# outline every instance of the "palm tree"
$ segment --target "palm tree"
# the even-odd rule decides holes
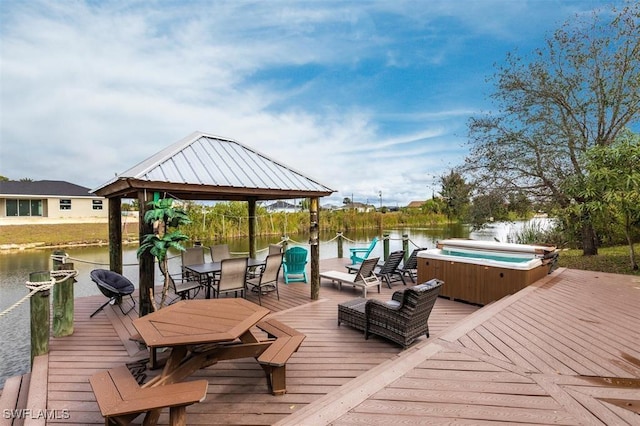
[[[190,238],[181,232],[178,228],[191,222],[187,214],[184,210],[173,206],[173,199],[161,199],[149,202],[150,209],[145,213],[144,220],[148,225],[153,225],[154,233],[145,235],[137,251],[138,258],[143,254],[148,252],[155,257],[158,261],[163,263],[164,278],[164,282],[160,306],[161,309],[164,305],[169,287],[169,274],[167,252],[171,248],[181,251],[186,250],[182,243]]]

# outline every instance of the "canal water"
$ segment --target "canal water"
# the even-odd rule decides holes
[[[29,304],[28,300],[6,313],[5,312],[28,293],[25,284],[32,272],[51,270],[51,255],[54,250],[24,250],[0,253],[0,388],[4,387],[4,382],[9,377],[26,373],[30,368],[30,343]],[[508,236],[525,226],[526,222],[497,223],[479,232],[471,232],[464,225],[388,230],[390,251],[402,249],[403,234],[408,236],[410,249],[421,247],[433,248],[439,239],[458,237],[506,241]],[[109,257],[108,246],[63,248],[78,273],[74,290],[75,298],[86,296],[100,294],[96,286],[89,278],[91,269],[102,268],[108,269]],[[138,271],[136,252],[137,245],[124,248],[123,261],[124,265],[123,274],[137,285]],[[366,246],[375,235],[373,230],[370,234],[344,235],[343,256],[348,257],[348,248]],[[320,259],[334,258],[339,255],[335,235],[321,235],[320,252]],[[248,241],[241,239],[228,242],[232,253],[248,253]],[[259,251],[258,256],[266,256],[266,248],[271,243],[280,242],[279,238],[259,239],[256,245]],[[290,236],[289,244],[307,246],[307,236]],[[180,270],[180,261],[178,255],[174,254],[170,262],[170,271]],[[382,257],[383,244],[379,243],[374,250],[373,255]],[[159,272],[155,277],[160,284]]]

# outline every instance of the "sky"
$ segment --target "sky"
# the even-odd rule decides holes
[[[323,197],[321,204],[340,205],[345,197],[376,205],[401,206],[439,194],[439,178],[463,162],[468,150],[468,119],[495,110],[490,98],[495,89],[490,79],[510,51],[525,55],[540,46],[565,21],[608,5],[608,1],[582,0],[539,0],[219,1],[0,0],[0,175],[10,179],[63,180],[93,189],[196,130],[236,140],[314,179],[336,191],[331,197]]]

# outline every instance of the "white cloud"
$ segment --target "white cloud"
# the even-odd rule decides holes
[[[196,130],[238,140],[304,172],[341,192],[336,197],[375,198],[381,189],[384,199],[401,203],[426,198],[434,177],[462,161],[465,119],[478,109],[478,100],[453,98],[440,105],[444,97],[474,94],[476,87],[465,89],[465,80],[430,82],[438,66],[460,56],[470,35],[518,39],[532,33],[535,20],[529,16],[540,8],[527,2],[404,2],[400,1],[350,2],[250,2],[246,1],[186,2],[64,2],[60,1],[4,2],[1,13],[0,155],[0,174],[10,178],[59,179],[93,187]],[[418,69],[425,66],[424,76],[417,72],[407,77],[411,106],[379,81],[396,70]],[[459,65],[452,73],[464,72]]]

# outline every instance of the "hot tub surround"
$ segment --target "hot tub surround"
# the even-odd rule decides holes
[[[440,292],[441,296],[476,304],[485,305],[522,289],[547,275],[551,270],[557,257],[557,249],[551,246],[514,244],[462,239],[439,240],[436,248],[418,252],[418,274],[419,282],[424,282],[436,277],[445,282]]]

